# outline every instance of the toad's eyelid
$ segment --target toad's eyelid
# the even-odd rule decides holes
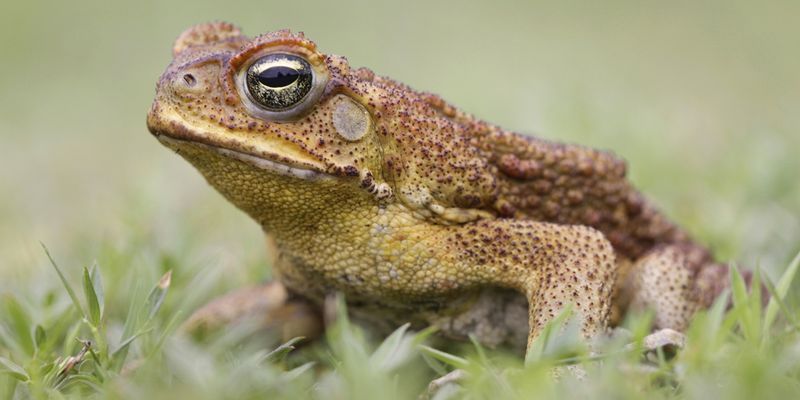
[[[248,67],[253,69],[256,73],[259,73],[270,68],[279,67],[287,67],[298,70],[305,69],[305,66],[300,62],[296,60],[284,59],[274,59],[276,60],[256,61],[252,66]]]

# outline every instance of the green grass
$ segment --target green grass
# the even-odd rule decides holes
[[[109,1],[88,0],[81,2],[5,2],[0,13],[0,148],[0,375],[0,399],[60,397],[131,398],[415,398],[433,378],[459,365],[470,373],[458,392],[462,397],[789,398],[798,391],[800,297],[793,258],[800,248],[800,101],[799,4],[795,1],[712,0],[701,2],[659,2],[616,0],[590,5],[582,1],[433,2],[422,0],[377,3],[369,0],[281,2],[258,0]],[[569,335],[552,335],[553,343],[539,343],[526,364],[521,356],[439,339],[435,334],[404,331],[385,339],[343,322],[318,342],[285,346],[273,335],[242,326],[199,340],[182,335],[176,327],[201,305],[228,290],[270,279],[260,228],[209,188],[193,169],[150,137],[143,123],[156,79],[170,60],[171,41],[189,24],[220,19],[236,22],[249,34],[285,27],[304,31],[325,51],[347,56],[353,66],[366,66],[422,90],[434,92],[479,117],[517,131],[614,150],[629,161],[632,180],[722,260],[736,260],[742,269],[760,267],[765,285],[784,298],[761,309],[757,294],[746,294],[735,274],[732,280],[732,310],[719,306],[698,317],[690,330],[687,348],[671,359],[644,359],[615,340],[604,346],[600,361],[583,361],[590,378],[580,383],[551,380],[552,366],[582,359],[582,347]],[[648,319],[643,315],[625,321],[635,340],[647,332]],[[45,242],[61,272],[57,273],[39,242]]]
[[[61,285],[36,296],[6,296],[1,300],[5,317],[0,325],[0,394],[4,399],[47,398],[106,398],[110,399],[167,398],[231,399],[262,398],[314,398],[327,399],[414,398],[424,391],[427,381],[457,368],[467,372],[459,385],[448,385],[438,391],[435,398],[572,398],[581,397],[640,398],[789,398],[800,389],[800,326],[795,305],[786,302],[786,295],[800,265],[799,254],[776,283],[764,279],[770,298],[765,308],[760,290],[748,291],[738,270],[732,272],[730,296],[723,296],[707,311],[698,315],[688,331],[687,346],[671,358],[660,352],[645,357],[640,348],[625,346],[638,343],[650,331],[647,315],[629,318],[624,325],[632,334],[598,344],[591,355],[565,315],[552,324],[531,349],[524,363],[520,356],[487,349],[474,342],[444,351],[430,345],[448,346],[432,337],[433,329],[413,333],[404,325],[385,339],[377,340],[349,322],[343,300],[339,301],[337,322],[321,341],[296,348],[304,340],[299,337],[280,345],[267,339],[269,334],[238,325],[199,341],[175,329],[183,317],[179,308],[164,307],[167,298],[178,297],[192,286],[172,288],[172,270],[153,282],[135,279],[133,294],[105,289],[102,266],[83,267],[79,285],[71,282],[53,258],[49,259]],[[569,365],[581,365],[588,377],[577,382],[569,372],[560,379],[553,379],[553,370]],[[107,304],[128,304],[128,309],[109,312]],[[755,275],[754,286],[762,282],[760,274]]]

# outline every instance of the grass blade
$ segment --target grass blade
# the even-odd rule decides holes
[[[779,294],[773,282],[769,279],[765,277],[763,281],[764,286],[768,292],[771,297],[769,298],[773,299],[777,302],[779,309],[781,313],[786,319],[796,330],[800,330],[800,322],[799,324],[795,315]],[[764,326],[765,330],[764,329],[765,337],[770,328],[765,322]]]
[[[411,325],[407,323],[397,329],[388,337],[387,337],[373,353],[370,357],[370,364],[375,367],[385,370],[390,370],[392,366],[396,365],[395,360],[403,344],[407,330]]]
[[[128,342],[133,340],[141,330],[140,328],[142,324],[140,315],[142,312],[142,303],[138,301],[130,301],[127,314],[126,319],[123,325],[123,330],[121,338],[121,343],[117,345],[116,349],[110,352],[110,357],[112,368],[117,372],[121,371],[128,352]],[[141,286],[137,285],[134,290],[135,295],[131,298],[138,298],[141,291]]]
[[[90,273],[88,268],[84,267],[83,270],[83,281],[82,279],[84,293],[89,311],[89,320],[93,327],[98,327],[101,318],[100,311],[100,307],[97,295],[94,288],[94,284],[91,278]]]
[[[291,351],[295,350],[295,345],[305,340],[305,337],[295,337],[277,347],[277,348],[265,355],[261,361],[264,362],[282,362]]]
[[[17,300],[11,296],[3,296],[5,313],[2,318],[8,320],[8,327],[11,331],[10,333],[15,336],[15,341],[22,349],[26,355],[34,355],[35,345],[31,330],[31,322],[28,316],[29,314]]]
[[[148,325],[160,308],[163,302],[171,283],[171,270],[164,274],[153,288],[148,295],[143,307],[136,302],[132,302],[129,308],[128,315],[123,330],[122,342],[111,352],[112,366],[116,371],[120,371],[124,364],[130,345],[135,339],[144,334],[152,331],[152,328]],[[146,319],[142,321],[141,315],[146,309],[147,315]]]
[[[434,359],[456,368],[463,369],[467,368],[470,364],[470,363],[467,359],[448,353],[441,351],[425,345],[420,345],[419,348],[421,352],[433,358]]]
[[[96,261],[92,266],[90,270],[90,275],[94,290],[99,304],[99,308],[101,319],[104,314],[104,310],[105,298],[104,288],[102,278]]]
[[[284,373],[283,378],[285,381],[290,382],[296,379],[310,370],[316,365],[314,362],[308,362],[295,368]]]
[[[747,286],[744,279],[739,270],[736,266],[731,266],[730,270],[731,276],[731,285],[733,297],[733,308],[730,315],[736,315],[738,323],[747,341],[751,341],[757,339],[759,321],[753,319],[750,306],[751,300],[747,290]]]
[[[77,296],[60,269],[57,265],[44,243],[40,243],[50,262],[53,267],[57,273],[74,306],[85,319],[86,314],[80,303]]]
[[[37,324],[34,330],[34,338],[35,344],[37,349],[40,349],[45,343],[47,338],[46,333],[44,329],[41,325]]]
[[[489,365],[489,360],[483,347],[480,343],[476,335],[471,333],[469,336],[469,340],[470,340],[482,365]]]
[[[171,282],[172,271],[170,270],[165,273],[160,279],[158,283],[151,291],[148,296],[145,307],[148,311],[148,315],[147,319],[148,321],[153,318],[160,308],[164,300],[170,286]]]
[[[439,331],[439,327],[435,326],[436,325],[432,325],[416,333],[412,339],[411,343],[415,346],[421,344],[427,340],[431,336],[435,333]]]
[[[764,333],[769,332],[780,308],[779,302],[784,300],[791,286],[798,269],[800,266],[800,253],[798,253],[787,268],[779,280],[775,292],[771,297],[766,310],[764,320]]]
[[[437,374],[435,375],[441,376],[446,375],[449,371],[444,363],[430,356],[424,352],[419,352],[423,360],[428,366],[432,370]]]
[[[540,361],[546,357],[552,351],[553,345],[553,337],[555,332],[565,327],[565,326],[573,316],[573,306],[569,304],[554,318],[545,325],[539,335],[529,347],[525,357],[525,364],[527,365],[535,361]]]
[[[144,334],[148,333],[153,329],[146,329],[136,333],[125,339],[118,345],[116,349],[111,352],[111,358],[114,358],[121,354],[126,355],[129,345],[137,338]],[[123,358],[120,362],[125,360]]]
[[[762,290],[763,284],[762,286],[761,268],[757,267],[753,272],[748,294],[749,296],[749,315],[753,324],[754,334],[760,334],[762,332],[763,324],[762,314],[763,314],[763,303],[762,298],[763,294]]]
[[[24,382],[29,380],[30,378],[26,371],[22,367],[10,360],[4,357],[0,357],[0,374],[7,374],[16,380]]]

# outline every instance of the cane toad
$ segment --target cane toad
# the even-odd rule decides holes
[[[574,306],[586,337],[601,333],[630,308],[654,310],[656,327],[683,330],[694,312],[709,305],[722,288],[727,267],[713,261],[708,251],[662,214],[626,180],[626,163],[610,152],[517,134],[477,119],[434,95],[416,90],[364,68],[351,68],[344,57],[320,52],[313,41],[284,29],[250,38],[228,23],[207,23],[187,29],[173,45],[174,58],[158,82],[155,100],[146,120],[151,133],[197,168],[214,188],[263,227],[275,249],[274,274],[289,293],[319,304],[328,293],[343,292],[353,311],[392,326],[406,322],[438,325],[446,335],[462,338],[471,333],[486,344],[530,345],[547,322],[569,305]]]

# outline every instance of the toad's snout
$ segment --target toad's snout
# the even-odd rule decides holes
[[[176,119],[168,117],[178,109],[183,109],[192,115],[198,115],[201,111],[202,106],[196,105],[206,97],[213,96],[214,90],[209,79],[203,78],[203,65],[189,65],[167,70],[157,82],[155,99],[147,115],[147,125],[150,132],[157,137],[163,134],[169,134],[174,128],[174,123],[168,122]]]

